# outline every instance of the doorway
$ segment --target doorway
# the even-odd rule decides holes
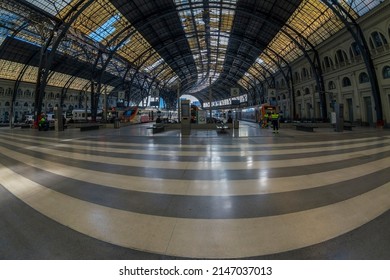
[[[374,126],[373,112],[372,108],[372,104],[371,97],[367,96],[369,97],[364,97],[364,101],[365,111],[366,115],[365,116],[366,118],[364,123],[369,126]]]
[[[348,98],[347,100],[346,98],[347,106],[348,115],[346,119],[346,120],[350,121],[352,123],[354,121],[353,108],[353,103],[352,98]]]

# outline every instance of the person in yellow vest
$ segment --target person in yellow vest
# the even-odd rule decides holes
[[[273,113],[272,111],[271,117],[273,128],[273,133],[279,133],[279,115],[275,110]]]

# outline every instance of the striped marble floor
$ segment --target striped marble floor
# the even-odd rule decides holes
[[[283,128],[278,136],[245,123],[240,129],[241,135],[218,135],[214,132],[194,132],[194,137],[181,137],[180,133],[170,131],[154,136],[146,134],[145,126],[134,126],[81,133],[72,129],[61,133],[16,129],[0,129],[0,238],[0,259],[143,259],[195,258],[206,259],[240,258],[357,259],[390,259],[390,133],[386,130],[363,129],[352,132],[337,133],[324,128],[315,133],[299,132]]]

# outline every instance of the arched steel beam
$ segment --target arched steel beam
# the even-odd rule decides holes
[[[249,43],[241,40],[237,38],[231,37],[225,35],[221,35],[221,37],[224,37],[229,38],[232,40],[237,40],[241,43],[248,45],[250,45]],[[271,60],[275,62],[276,65],[280,67],[281,71],[284,73],[282,67],[281,69],[281,65],[270,56],[267,54],[266,54]],[[272,76],[273,74],[266,68],[263,65],[259,64],[268,74]],[[137,70],[138,72],[142,66],[143,68],[143,64],[153,55],[150,55],[150,56],[146,58],[142,64],[141,64]],[[269,50],[281,59],[284,60],[288,65],[287,61],[286,61],[282,58],[273,50],[269,48],[268,47]],[[176,41],[171,43],[163,46],[165,47],[163,48],[169,48],[170,46],[171,45],[179,43]],[[179,60],[181,60],[189,56],[193,56],[193,53],[190,54],[185,56],[178,57],[181,59]],[[144,54],[149,52],[149,49],[145,51]],[[180,40],[178,41],[188,40],[185,38]],[[261,75],[263,75],[263,73],[259,72],[257,72]],[[254,64],[250,64],[248,68],[253,65]],[[240,61],[244,61],[240,58],[239,57]],[[256,49],[260,51],[260,50],[256,48]],[[247,62],[244,63],[248,64]],[[142,57],[142,56],[143,55],[139,56]],[[186,88],[185,85],[184,88]]]
[[[247,66],[251,66],[254,65],[246,61],[243,61],[244,64],[247,64]],[[251,74],[248,74],[251,76],[256,80],[259,82],[261,81],[256,77]],[[255,83],[256,82],[248,80],[248,84],[253,84],[255,87]],[[228,54],[227,57],[235,57],[234,55]],[[263,73],[259,72],[257,72],[261,75],[265,78],[266,78]],[[185,93],[188,89],[185,88],[181,91]],[[160,73],[165,70],[163,67],[161,70],[160,68]],[[260,67],[263,68],[265,67],[259,64]],[[234,84],[230,83],[228,84],[231,86]],[[250,78],[246,76],[244,77],[249,79]],[[263,69],[266,71],[267,71],[267,69]],[[156,78],[158,75],[157,73]],[[185,59],[185,57],[182,58]],[[191,55],[193,54],[188,54]],[[257,63],[256,61],[255,63]]]
[[[41,61],[38,70],[37,80],[35,92],[35,104],[34,108],[35,120],[39,116],[37,115],[41,113],[43,97],[45,89],[47,82],[48,75],[59,45],[62,40],[66,35],[71,25],[86,8],[93,3],[93,0],[78,1],[67,13],[61,21],[57,23],[51,31],[49,37],[44,45],[42,46],[40,60]]]
[[[313,70],[314,68],[318,87],[320,90],[323,86],[323,83],[321,83],[321,80],[323,80],[322,75],[318,75],[319,73],[315,70],[318,69],[318,68],[312,60],[305,47],[288,32],[284,31],[286,30],[281,29],[281,33],[282,32],[292,40],[301,50],[309,61],[309,62],[312,66]],[[290,30],[309,46],[311,47],[314,52],[316,50],[315,49],[313,45],[307,39],[294,29],[286,24],[278,22],[276,19],[272,19],[272,23],[275,25],[280,26],[285,26]],[[267,15],[263,14],[260,17],[259,14],[254,15],[247,12],[248,11],[241,10],[237,10],[237,9],[234,11],[238,11],[248,15],[248,16],[262,19],[263,20],[265,19]],[[290,80],[284,72],[282,70],[282,72],[285,77],[286,81]],[[277,62],[274,64],[278,66]],[[322,102],[323,105],[326,102]],[[187,9],[182,9],[185,10],[189,10]],[[152,46],[153,48],[156,46]],[[270,51],[272,51],[269,47]],[[218,8],[220,7],[219,5]],[[165,16],[167,15],[162,15]],[[142,57],[144,56],[139,56]]]

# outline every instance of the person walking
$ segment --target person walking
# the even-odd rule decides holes
[[[273,113],[272,111],[271,117],[273,128],[273,133],[279,133],[279,115],[275,110]]]

